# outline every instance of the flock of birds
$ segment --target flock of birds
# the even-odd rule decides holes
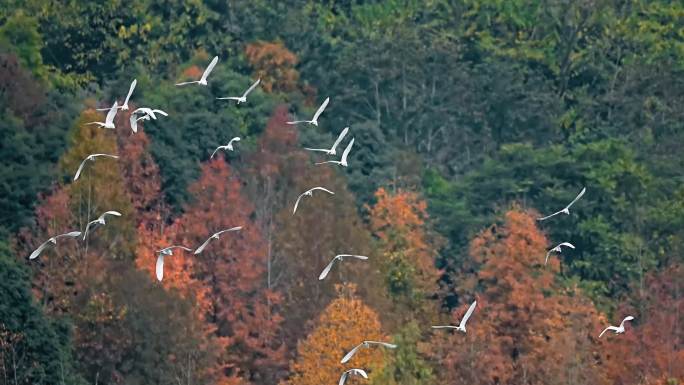
[[[73,231],[51,237],[30,254],[29,260],[37,258],[48,246],[57,245],[57,240],[63,238],[80,238],[83,234],[83,242],[97,227],[106,225],[106,217],[111,216],[121,217],[121,213],[111,210],[103,213],[96,219],[87,223],[83,232]],[[198,255],[214,240],[219,240],[222,234],[239,231],[243,227],[237,226],[216,232],[194,250],[181,245],[172,245],[157,251],[156,276],[160,282],[163,278],[164,257],[173,255],[173,251],[179,249]],[[109,129],[115,129],[114,119],[119,110],[125,111],[129,109],[129,101],[137,84],[137,80],[133,80],[123,104],[119,105],[116,100],[110,108],[97,109],[101,111],[108,111],[104,122],[94,122],[86,123]],[[157,115],[168,116],[163,110],[142,107],[130,112],[130,129],[137,134],[137,122],[143,120],[157,120]],[[385,342],[365,340],[353,348],[341,359],[340,363],[347,363],[360,349],[378,346],[390,349],[396,349],[397,345]],[[458,326],[450,325],[440,325],[432,326],[433,329],[449,329],[466,333],[466,324],[477,306],[477,301],[474,301],[466,311]],[[341,262],[348,258],[367,261],[368,256],[348,254],[339,254],[334,257],[319,275],[319,280],[324,280],[336,262]],[[215,56],[207,67],[199,80],[177,83],[176,87],[195,84],[207,87],[208,77],[218,62],[219,56]],[[98,153],[87,156],[80,164],[74,176],[74,183],[78,180],[88,162],[93,162],[99,158],[119,159],[117,155]],[[310,120],[287,121],[289,125],[308,124],[318,127],[318,120],[331,100],[328,96],[323,102]],[[304,148],[309,151],[322,152],[329,156],[336,155],[336,150],[349,131],[349,127],[345,127],[330,148]],[[354,137],[348,143],[339,160],[331,160],[314,163],[317,165],[330,163],[348,167],[348,156],[354,143]],[[293,214],[294,216],[303,197],[312,197],[315,191],[321,191],[331,195],[336,193],[320,186],[316,186],[300,194],[294,203]],[[261,79],[257,79],[241,96],[216,98],[220,100],[233,100],[237,105],[247,102],[247,97],[260,83]],[[537,220],[543,221],[560,214],[570,215],[570,208],[587,192],[584,187],[574,200],[561,210]],[[367,373],[361,368],[352,368],[342,373],[338,385],[343,385],[349,376],[360,376],[367,379]],[[633,320],[633,316],[626,316],[619,326],[608,326],[600,333],[599,338],[608,331],[620,334],[625,332],[625,322]],[[240,141],[240,137],[233,137],[226,145],[218,146],[211,155],[212,159],[218,151],[234,151],[233,144]],[[570,242],[563,242],[546,252],[545,266],[552,252],[561,253],[561,247],[576,248]]]

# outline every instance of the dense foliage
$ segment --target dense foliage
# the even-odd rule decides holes
[[[400,346],[391,351],[366,350],[351,363],[366,368],[375,384],[674,384],[684,382],[684,279],[684,4],[662,0],[594,1],[455,0],[317,1],[214,0],[108,1],[8,0],[0,8],[0,384],[315,384],[336,382],[345,366],[338,361],[347,349],[364,339],[391,340]],[[347,125],[355,142],[347,168],[312,164],[326,157],[302,147],[327,147]],[[61,239],[30,262],[25,257],[50,236],[79,229],[108,209],[124,214],[93,230],[86,241]],[[194,248],[215,232],[235,225],[244,228],[214,241],[199,255],[179,250],[165,259],[163,282],[155,277],[156,250],[175,243]],[[128,111],[118,112],[115,131],[85,124],[105,118],[97,109],[122,100],[133,78],[138,80]],[[429,330],[430,323],[457,323],[469,303],[479,301],[466,334]],[[163,109],[169,115],[140,123],[137,134],[129,129],[130,110],[143,106]],[[197,77],[215,54],[220,58],[207,86],[174,87],[175,82]],[[637,317],[624,335],[597,337],[602,328],[627,314]],[[370,260],[339,262],[322,283],[316,277],[333,256],[344,253],[368,255]],[[293,118],[309,117],[326,96],[332,100],[316,126],[285,124]],[[539,223],[535,218],[562,209],[585,186],[588,193],[566,214]],[[300,193],[319,185],[336,193],[305,198],[294,216],[291,208]],[[243,105],[215,98],[241,94],[258,77],[263,81]],[[82,159],[91,152],[120,155],[88,163],[79,181],[72,178]],[[547,266],[542,263],[547,250],[563,241],[577,246],[552,255]],[[236,149],[210,158],[214,148],[239,135]]]

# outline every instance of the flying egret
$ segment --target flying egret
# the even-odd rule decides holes
[[[368,258],[367,256],[357,255],[345,254],[341,254],[335,256],[324,269],[319,276],[319,280],[321,280],[325,279],[331,269],[333,265],[336,261],[340,261],[340,262],[344,260],[344,258],[349,257],[358,259],[363,260],[367,260]]]
[[[599,338],[601,338],[604,333],[609,330],[611,330],[615,332],[615,334],[621,334],[625,332],[625,322],[634,320],[634,316],[626,316],[622,321],[618,327],[613,326],[609,326],[600,333]]]
[[[397,345],[392,344],[384,342],[373,341],[365,340],[360,344],[355,347],[351,350],[344,356],[340,362],[343,364],[349,361],[359,349],[363,347],[368,349],[372,345],[379,345],[391,349],[397,348]]]
[[[241,230],[243,228],[240,226],[231,228],[228,229],[222,230],[214,234],[210,237],[200,246],[194,251],[194,254],[199,254],[202,252],[212,239],[216,239],[216,240],[220,239],[220,235],[226,232],[229,232]]]
[[[192,251],[192,249],[182,246],[176,245],[172,245],[157,251],[158,255],[156,266],[156,276],[158,281],[162,281],[163,277],[163,273],[164,259],[165,256],[173,256],[173,249],[178,248],[187,251]]]
[[[118,103],[119,102],[115,101],[106,116],[104,124],[103,122],[90,122],[85,124],[94,124],[104,128],[115,129],[114,120],[118,110]]]
[[[29,260],[32,260],[38,257],[43,250],[51,244],[56,245],[57,243],[57,239],[64,237],[68,237],[75,238],[81,235],[81,231],[74,231],[54,236],[50,238],[39,246],[36,250],[33,251],[29,257]]]
[[[340,165],[344,167],[348,167],[347,158],[349,153],[354,143],[355,138],[352,138],[352,139],[349,143],[345,149],[343,153],[340,161],[327,161],[314,163],[317,165],[328,163],[332,163]]]
[[[153,109],[145,107],[142,107],[137,109],[132,112],[129,119],[131,128],[135,134],[137,132],[137,122],[140,120],[151,120],[149,119],[157,120],[157,114],[165,116],[169,114],[162,110],[157,109]],[[142,116],[138,117],[139,114],[142,114]]]
[[[446,325],[432,326],[433,329],[454,329],[466,333],[466,324],[468,320],[471,316],[477,304],[477,301],[474,301],[470,306],[460,322],[459,326]]]
[[[107,215],[111,215],[115,216],[120,217],[122,214],[116,211],[107,211],[102,214],[96,219],[88,223],[85,228],[83,240],[85,240],[90,230],[90,229],[92,225],[93,229],[99,226],[103,225],[107,224],[106,223],[105,219]]]
[[[368,379],[366,372],[362,369],[353,368],[353,369],[348,370],[343,373],[340,378],[338,385],[344,385],[345,382],[349,375],[359,375],[366,379]]]
[[[118,108],[124,111],[128,110],[129,108],[128,103],[133,92],[137,84],[137,79],[134,79],[131,83],[128,93],[123,104],[117,107]],[[109,108],[106,108],[102,109],[96,109],[99,111],[109,110],[107,109]]]
[[[79,177],[87,161],[94,161],[96,158],[101,157],[107,157],[115,159],[116,159],[120,158],[116,155],[113,155],[101,153],[95,153],[97,154],[92,154],[87,156],[81,163],[74,177],[74,181],[76,181]]]
[[[568,215],[570,214],[569,208],[575,203],[585,194],[586,190],[585,186],[571,203],[569,203],[566,207],[561,210],[554,213],[545,217],[539,218],[537,218],[538,221],[542,221],[550,218],[554,216],[562,213]]]
[[[574,245],[568,242],[562,242],[547,252],[545,260],[545,265],[547,264],[549,256],[553,252],[561,253],[561,248],[562,246],[569,247],[573,249],[575,249]]]
[[[321,149],[309,148],[305,148],[305,150],[314,151],[324,152],[328,155],[336,155],[336,149],[339,144],[343,139],[349,131],[349,127],[345,127],[336,140],[330,149]]]
[[[237,142],[240,141],[240,137],[235,137],[231,139],[227,145],[217,147],[212,154],[210,158],[213,158],[216,153],[220,150],[227,150],[232,151],[234,150],[233,146],[233,142]]]
[[[196,81],[192,81],[177,83],[176,86],[181,86],[195,83],[206,86],[207,84],[207,78],[214,68],[218,61],[218,56],[215,56],[205,70],[200,79],[200,80]]]
[[[295,203],[293,211],[293,215],[295,214],[299,203],[301,199],[305,196],[313,196],[313,191],[317,190],[321,190],[326,192],[332,195],[336,194],[335,193],[329,190],[322,187],[315,187],[299,195]]]
[[[306,123],[314,125],[314,126],[318,126],[318,119],[327,106],[329,102],[330,98],[328,97],[327,97],[322,104],[318,109],[311,120],[296,121],[286,122],[288,124],[292,125],[300,123]]]
[[[254,90],[254,88],[256,88],[260,82],[260,78],[255,82],[244,92],[242,96],[238,97],[221,97],[216,99],[221,100],[235,100],[237,105],[241,103],[246,103],[248,94]]]

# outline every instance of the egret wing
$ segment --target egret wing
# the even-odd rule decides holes
[[[70,232],[58,235],[53,238],[57,239],[63,237],[70,237],[75,238],[80,236],[82,232],[78,231],[72,231]]]
[[[107,125],[113,124],[114,119],[118,111],[118,103],[116,100],[113,105],[109,111],[106,116],[105,123]]]
[[[97,220],[93,220],[95,221],[92,221],[87,224],[85,229],[84,232],[83,240],[85,241],[89,232],[89,228],[92,227],[90,226],[97,222]]]
[[[364,342],[371,344],[375,344],[380,345],[387,348],[393,349],[397,348],[397,345],[389,343],[378,341],[373,341],[369,340]]]
[[[344,385],[344,384],[349,373],[350,372],[346,371],[341,375],[338,385]]]
[[[259,78],[246,90],[242,96],[245,98],[246,98],[248,94],[256,88],[260,82],[260,78]]]
[[[214,234],[216,236],[218,236],[226,232],[238,231],[242,229],[242,227],[241,226],[238,226],[222,230]]]
[[[311,121],[305,120],[301,121],[290,121],[286,122],[286,124],[293,125],[301,123],[311,123]]]
[[[87,156],[81,163],[78,168],[76,173],[74,177],[74,181],[76,181],[79,177],[83,169],[85,164],[89,159]]]
[[[618,328],[614,326],[610,326],[606,328],[600,333],[599,338],[601,338],[604,333],[609,330],[616,331],[618,330]]]
[[[212,154],[210,158],[213,158],[217,152],[221,149],[227,147],[225,146],[220,146],[216,148]]]
[[[366,260],[369,258],[367,256],[359,255],[344,254],[340,254],[336,256],[339,257],[352,257],[357,259]]]
[[[342,163],[346,163],[347,157],[354,143],[355,138],[352,138],[352,139],[347,146],[344,151],[342,155],[341,161]]]
[[[38,257],[43,250],[47,247],[50,241],[48,240],[43,243],[35,250],[30,254],[29,259],[30,260],[32,260]]]
[[[312,121],[317,121],[319,116],[320,116],[327,106],[329,102],[330,98],[328,97],[327,97],[319,108],[314,115],[312,119]]]
[[[158,256],[156,263],[156,276],[158,280],[158,281],[162,281],[163,277],[164,256],[164,254],[159,253]]]
[[[583,188],[580,192],[575,198],[574,200],[569,203],[566,207],[566,209],[570,208],[573,204],[577,202],[585,193],[586,191],[586,187],[583,187]]]
[[[552,214],[541,218],[537,218],[538,221],[542,221],[550,218],[559,214],[563,212],[563,209]]]
[[[130,126],[133,132],[136,133],[137,133],[137,120],[136,115],[132,114],[131,114],[129,118]]]
[[[338,258],[336,257],[334,257],[324,269],[319,276],[319,280],[324,280],[330,271],[333,265]]]
[[[222,100],[240,100],[240,97],[219,97],[221,98],[217,98],[215,99]]]
[[[210,237],[201,245],[194,251],[194,254],[199,254],[204,250],[211,240],[213,236],[211,237]]]
[[[468,320],[471,316],[477,304],[477,301],[474,301],[470,306],[461,321],[459,325],[459,328],[465,328],[466,324]]]
[[[545,265],[547,265],[549,257],[553,250],[552,248],[551,250],[547,251],[547,253],[545,259]]]
[[[449,325],[436,325],[431,327],[434,329],[455,329],[459,328],[457,326]]]
[[[174,84],[177,86],[181,86],[195,83],[199,83],[199,81],[190,81],[186,82],[183,82]]]
[[[334,151],[349,131],[349,127],[345,127],[336,140],[330,150],[333,151]]]
[[[309,148],[305,148],[307,147],[303,148],[306,150],[312,151],[316,151],[328,153],[331,151],[328,149],[323,149]]]
[[[157,118],[153,115],[156,113],[164,116],[168,116],[168,113],[162,110],[158,109],[152,109],[151,112],[153,116],[154,120],[155,119]]]
[[[295,214],[300,201],[304,195],[305,194],[301,194],[297,199],[295,203],[293,211],[293,215]]]
[[[209,65],[205,70],[201,78],[201,80],[207,81],[206,80],[216,65],[218,61],[218,56],[215,56],[212,60]]]
[[[131,84],[129,88],[129,90],[124,102],[123,105],[127,106],[131,96],[137,84],[137,79],[134,79]]]
[[[335,193],[325,188],[321,187],[315,187],[310,190],[310,191],[319,190],[325,191],[326,192],[332,195],[336,194]]]
[[[358,350],[359,348],[363,346],[363,344],[360,344],[356,346],[345,355],[340,362],[341,363],[343,364],[349,361],[355,354]]]

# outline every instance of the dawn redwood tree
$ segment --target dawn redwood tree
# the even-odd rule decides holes
[[[430,299],[438,293],[438,280],[441,273],[434,265],[441,239],[429,231],[428,223],[427,204],[416,193],[405,191],[391,193],[382,187],[375,192],[376,203],[368,208],[370,220],[370,230],[377,240],[381,271],[384,276],[387,293],[394,306],[394,315],[397,321],[411,319],[431,320],[436,312],[435,304]]]
[[[310,323],[329,302],[337,296],[333,286],[336,282],[351,280],[357,283],[359,292],[375,309],[381,309],[383,300],[381,290],[377,290],[382,281],[378,276],[375,261],[349,261],[337,264],[323,282],[318,281],[319,274],[335,255],[344,253],[370,255],[370,238],[356,210],[353,195],[348,191],[345,178],[334,165],[314,165],[310,154],[302,150],[299,141],[299,128],[285,123],[288,119],[288,111],[285,105],[275,109],[258,142],[256,151],[250,156],[249,168],[243,171],[248,181],[247,188],[255,203],[257,217],[266,241],[267,259],[265,263],[268,285],[283,294],[283,313],[288,314],[283,324],[287,345],[294,351],[297,341],[310,331]],[[312,197],[303,197],[295,216],[292,209],[298,195],[315,186],[323,186],[333,191],[335,195],[318,192]]]
[[[337,383],[342,373],[351,368],[364,368],[372,381],[375,373],[382,370],[383,361],[383,354],[393,354],[385,351],[381,347],[361,348],[345,365],[339,362],[346,353],[364,340],[388,341],[382,330],[378,314],[355,295],[355,284],[337,285],[338,298],[334,299],[321,313],[316,320],[313,331],[303,340],[298,343],[296,360],[291,363],[289,378],[280,385],[312,385]],[[360,383],[353,375],[347,382]]]
[[[632,313],[636,319],[627,326],[628,330],[624,334],[617,336],[607,333],[603,338],[603,348],[606,352],[606,367],[609,377],[614,384],[622,385],[641,384],[676,384],[684,382],[684,330],[682,326],[684,313],[684,285],[682,281],[684,269],[680,264],[674,263],[659,272],[655,272],[647,276],[641,298],[630,305],[619,308],[620,317]],[[605,320],[605,324],[614,324],[617,320]],[[638,294],[640,290],[634,290]]]
[[[241,226],[242,230],[222,234],[219,240],[212,240],[202,253],[194,256],[192,276],[207,286],[211,303],[206,319],[215,325],[217,336],[225,342],[225,375],[231,378],[240,377],[250,381],[267,381],[276,377],[284,364],[284,348],[280,341],[279,329],[282,318],[278,312],[280,297],[275,291],[266,288],[265,264],[266,246],[258,225],[253,219],[254,208],[242,193],[242,184],[221,155],[202,165],[202,176],[189,188],[193,201],[174,224],[177,235],[176,242],[193,248],[197,247],[213,234],[224,229]]]
[[[480,265],[476,272],[477,280],[462,279],[462,290],[470,295],[463,295],[462,306],[456,307],[447,322],[457,325],[471,300],[478,299],[478,305],[467,326],[467,334],[434,331],[432,354],[445,368],[442,378],[456,384],[567,384],[582,383],[603,384],[607,383],[600,367],[600,358],[595,352],[599,347],[596,331],[600,326],[600,315],[578,289],[570,290],[559,288],[554,280],[559,267],[558,259],[550,259],[548,265],[544,267],[544,258],[549,242],[536,226],[535,217],[531,214],[514,209],[507,212],[503,223],[484,230],[471,242],[470,251],[471,258]]]
[[[297,89],[299,74],[295,67],[298,63],[298,59],[296,55],[285,47],[283,43],[279,41],[274,42],[258,41],[246,45],[245,50],[245,56],[255,71],[255,77],[261,78],[261,85],[266,92],[291,92]]]

